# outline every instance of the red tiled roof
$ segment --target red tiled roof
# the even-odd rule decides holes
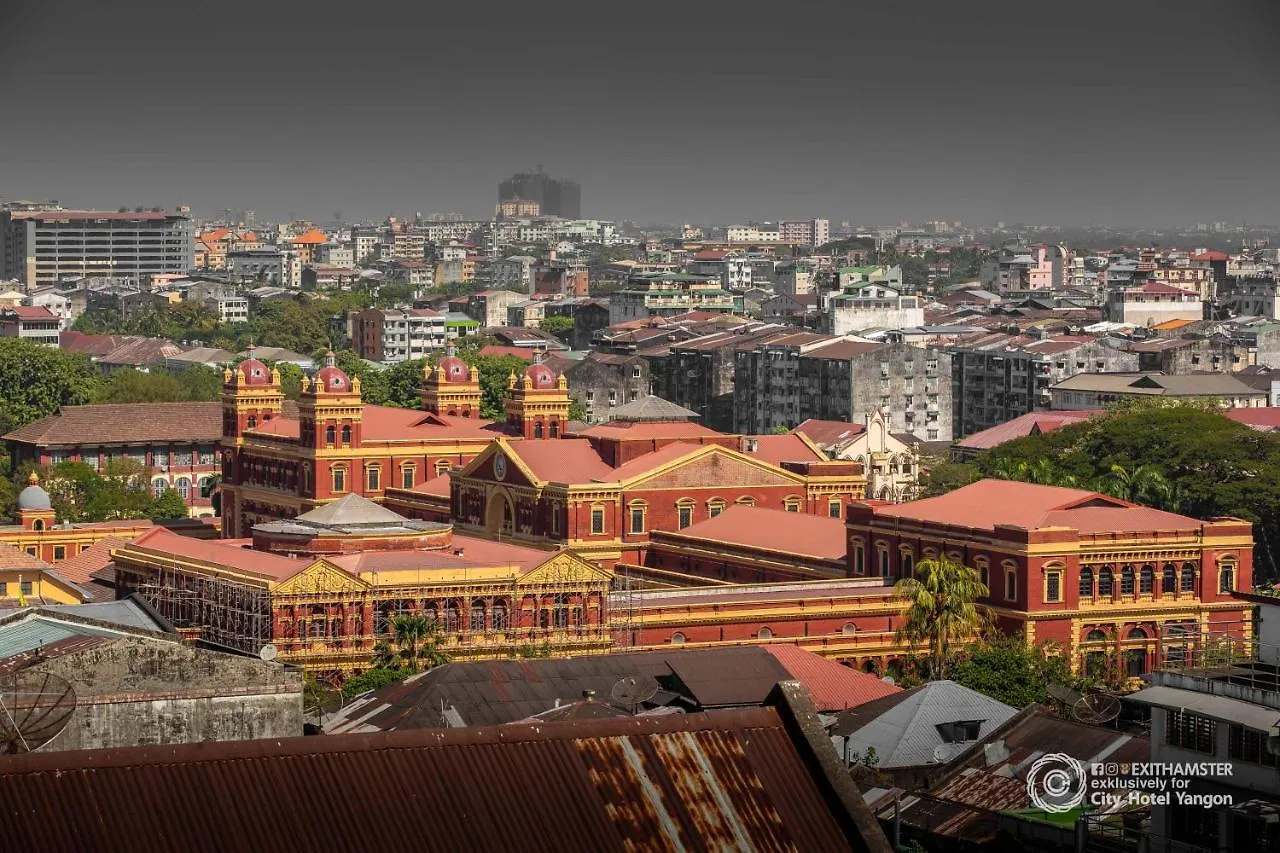
[[[318,230],[313,228],[308,230],[302,234],[290,239],[290,242],[294,244],[322,244],[328,242],[327,236]]]
[[[95,581],[93,574],[109,566],[112,562],[111,551],[126,546],[132,540],[122,537],[107,537],[93,544],[87,549],[57,564],[56,572],[76,584],[88,584]]]
[[[1221,262],[1226,261],[1230,258],[1227,254],[1219,251],[1210,251],[1202,253],[1191,255],[1189,260],[1196,261],[1216,261]]]
[[[479,351],[479,356],[514,356],[522,359],[531,362],[539,349],[532,347],[521,347],[494,345],[487,345]]]
[[[44,418],[5,435],[6,440],[45,446],[164,442],[212,444],[220,440],[222,435],[221,404],[217,402],[177,402],[171,403],[98,404],[62,407],[59,414]]]
[[[511,442],[511,451],[539,480],[566,483],[585,483],[594,480],[612,480],[614,472],[588,439],[565,438],[557,440],[535,440]]]
[[[684,442],[675,442],[631,460],[615,469],[608,475],[599,479],[606,481],[624,481],[647,473],[659,467],[701,450],[713,447],[715,445],[701,445]]]
[[[767,652],[776,658],[791,675],[805,686],[819,711],[826,712],[846,710],[901,691],[900,687],[887,683],[872,675],[858,671],[791,644],[771,644],[763,646]]]
[[[993,530],[996,524],[1011,525],[1031,530],[1046,527],[1070,527],[1084,533],[1107,532],[1198,530],[1204,523],[1196,519],[1132,504],[1091,491],[994,479],[985,479],[941,496],[876,508],[876,519],[892,518],[962,527],[978,530]]]
[[[451,493],[450,476],[447,474],[443,474],[419,484],[410,490],[415,494],[442,497],[449,497]]]
[[[746,437],[756,442],[756,449],[747,453],[752,456],[775,465],[786,462],[824,461],[827,457],[814,449],[799,435],[793,433],[782,435],[762,435]]]
[[[844,421],[808,419],[795,428],[792,432],[802,434],[818,445],[829,447],[854,438],[865,433],[865,426]]]
[[[27,320],[58,320],[57,315],[53,314],[46,306],[16,306],[0,309],[0,313],[11,314],[20,319]]]
[[[488,568],[509,566],[520,573],[526,573],[553,556],[556,552],[454,534],[450,549],[435,551],[410,550],[402,551],[371,551],[327,558],[331,562],[353,573],[422,569],[426,570],[437,569]],[[463,555],[455,554],[461,548]]]
[[[724,434],[705,426],[691,422],[669,421],[648,422],[642,421],[631,422],[617,421],[594,425],[576,433],[577,435],[616,439],[628,439],[645,440],[666,438],[683,439],[706,437],[723,437]]]
[[[10,570],[15,569],[21,570],[28,569],[40,571],[51,569],[50,565],[42,560],[28,554],[23,550],[4,542],[0,542],[0,569]]]
[[[1096,411],[1053,411],[1049,412],[1032,412],[985,430],[973,434],[957,442],[958,447],[976,450],[986,450],[1012,440],[1030,435],[1034,432],[1047,433],[1068,425],[1081,422],[1093,415]]]
[[[250,549],[251,540],[244,539],[200,540],[180,535],[161,527],[155,527],[124,547],[129,548],[139,548],[227,567],[242,572],[278,581],[285,580],[312,563],[308,560],[301,560]]]
[[[492,438],[504,433],[502,425],[486,419],[433,415],[422,410],[370,405],[365,405],[362,420],[363,439],[368,440],[387,440],[417,438],[463,439]]]
[[[756,507],[735,504],[728,507],[716,517],[704,520],[678,531],[678,535],[826,560],[838,560],[846,557],[847,547],[845,524],[841,519],[803,513],[789,513],[782,510]]]
[[[1261,407],[1257,408],[1234,408],[1224,411],[1226,417],[1239,423],[1245,424],[1261,431],[1273,431],[1280,430],[1280,407]]]
[[[64,351],[80,353],[91,356],[102,356],[118,348],[125,340],[124,336],[90,334],[73,331],[61,331],[59,335],[59,348]]]

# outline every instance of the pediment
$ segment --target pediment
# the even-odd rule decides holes
[[[612,572],[596,564],[567,551],[556,552],[519,579],[517,583],[521,586],[536,585],[611,583],[614,576]]]
[[[277,585],[273,591],[281,595],[298,595],[359,592],[369,589],[369,584],[324,560],[319,560],[311,565]]]
[[[633,480],[627,484],[627,491],[672,488],[749,486],[758,487],[795,485],[804,483],[804,477],[716,446],[710,452],[675,462]]]

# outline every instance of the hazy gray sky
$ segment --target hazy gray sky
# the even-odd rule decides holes
[[[79,206],[190,205],[200,214],[247,206],[265,217],[360,218],[451,211],[477,216],[491,213],[500,179],[535,166],[582,183],[584,216],[705,222],[816,215],[866,222],[933,218],[1071,223],[1156,224],[1213,220],[1277,222],[1280,133],[1280,3],[1188,0],[1081,0],[1071,3],[984,2],[588,3],[489,4],[278,2],[245,5],[47,0],[0,7],[0,198],[53,198]]]

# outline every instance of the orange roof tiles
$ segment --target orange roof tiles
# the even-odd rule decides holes
[[[612,480],[614,471],[587,439],[564,438],[557,440],[535,440],[512,442],[511,451],[539,480],[552,482],[573,483],[585,483],[594,480]]]
[[[278,581],[285,580],[308,566],[312,562],[253,550],[247,546],[252,542],[244,539],[201,540],[183,536],[161,527],[155,527],[137,538],[124,548],[135,547],[230,568],[242,572]]]
[[[724,437],[723,433],[696,423],[671,421],[641,422],[610,422],[594,425],[576,433],[576,435],[604,438],[645,440],[660,438],[675,438]]]
[[[986,479],[937,497],[876,508],[876,519],[900,519],[992,531],[996,524],[1011,525],[1031,530],[1046,527],[1071,527],[1083,533],[1164,530],[1197,530],[1205,523],[1188,517],[1136,505],[1091,491],[994,479]]]
[[[1154,330],[1172,330],[1184,327],[1200,321],[1185,319],[1175,319],[1156,324],[1150,328]]]
[[[303,244],[322,244],[328,242],[328,237],[322,232],[317,229],[312,228],[301,234],[291,238],[289,242],[296,245]]]
[[[821,712],[846,710],[901,691],[901,687],[887,683],[872,675],[861,672],[791,644],[771,644],[764,647],[794,678],[802,683],[809,692],[817,709]]]
[[[756,442],[756,449],[747,453],[752,456],[775,465],[787,462],[825,461],[827,457],[816,451],[799,435],[793,433],[784,435],[762,435],[749,437],[749,439]]]
[[[93,574],[112,564],[111,551],[128,545],[131,540],[123,537],[107,537],[93,544],[88,548],[57,564],[56,571],[61,575],[76,584],[89,584],[95,580]]]
[[[168,402],[164,403],[101,404],[62,407],[59,413],[29,424],[4,436],[7,440],[33,444],[39,446],[165,442],[214,444],[222,437],[221,404],[217,402]]]
[[[1064,426],[1085,421],[1096,412],[1092,411],[1064,411],[1032,412],[973,434],[957,442],[958,447],[976,450],[986,450],[1000,445],[1006,442],[1027,436],[1037,432],[1041,434],[1051,432]]]
[[[803,513],[791,513],[780,510],[733,504],[715,517],[697,523],[678,531],[679,535],[827,560],[839,560],[846,556],[847,548],[845,524],[841,519]]]
[[[449,474],[443,474],[415,486],[411,491],[415,494],[442,497],[449,497],[451,493],[451,482]]]
[[[18,548],[0,541],[0,569],[12,570],[16,569],[20,570],[29,569],[38,571],[51,569],[50,565]]]
[[[1226,417],[1236,422],[1245,424],[1259,431],[1273,431],[1280,430],[1280,407],[1259,407],[1255,408],[1232,408],[1224,412]]]
[[[796,427],[792,432],[804,435],[819,446],[833,446],[841,442],[851,440],[865,433],[865,426],[844,421],[808,419]]]

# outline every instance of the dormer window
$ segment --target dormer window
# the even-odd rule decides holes
[[[945,743],[965,743],[978,741],[982,722],[978,719],[937,724],[936,728]]]

